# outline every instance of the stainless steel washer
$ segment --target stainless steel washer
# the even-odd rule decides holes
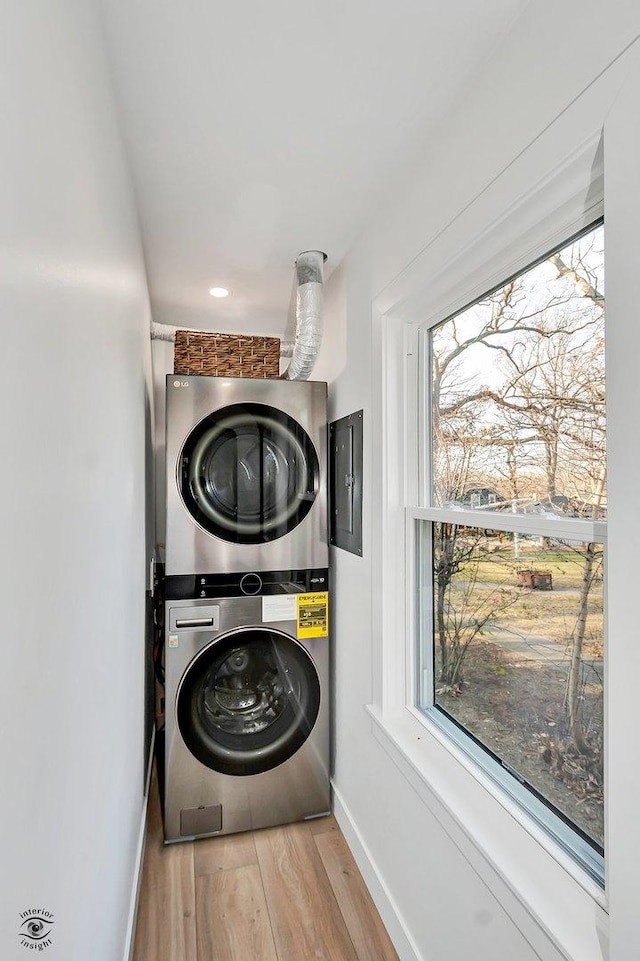
[[[166,574],[181,574],[326,568],[328,563],[326,453],[326,383],[167,375],[167,501]]]
[[[250,830],[321,815],[330,811],[329,766],[329,645],[327,625],[327,570],[208,576],[204,590],[208,596],[196,599],[182,595],[194,587],[189,578],[168,578],[165,623],[166,714],[164,803],[165,837],[167,841]],[[302,616],[300,598],[307,605]],[[320,636],[305,637],[310,632]]]

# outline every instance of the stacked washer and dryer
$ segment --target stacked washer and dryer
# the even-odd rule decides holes
[[[164,816],[166,841],[245,831],[317,816],[329,812],[329,684],[326,418],[326,384],[318,382],[168,375],[167,380],[167,522],[165,568],[165,647],[166,707]]]

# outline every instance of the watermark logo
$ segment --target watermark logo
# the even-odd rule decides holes
[[[51,936],[54,921],[54,917],[52,913],[41,908],[33,908],[20,913],[19,939],[22,946],[27,949],[34,951],[43,951],[53,943]]]

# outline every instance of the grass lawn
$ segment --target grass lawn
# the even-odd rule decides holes
[[[602,557],[597,557],[587,603],[587,617],[582,656],[579,709],[590,749],[583,756],[573,747],[567,721],[566,696],[571,649],[578,621],[585,560],[582,544],[573,548],[555,544],[549,551],[532,539],[521,538],[519,559],[514,558],[514,544],[494,537],[480,543],[475,556],[455,574],[444,598],[449,644],[455,636],[463,646],[466,638],[473,637],[466,654],[463,671],[456,686],[436,688],[436,702],[513,768],[599,844],[603,836],[602,728],[603,697],[602,684],[603,608]],[[551,591],[518,586],[518,572],[526,568],[552,573]],[[439,674],[440,648],[436,637],[436,679]],[[457,547],[465,547],[461,537]]]
[[[513,543],[501,546],[497,538],[486,542],[490,551],[460,570],[451,584],[451,604],[458,613],[467,610],[470,618],[482,618],[495,607],[501,610],[488,622],[487,627],[515,632],[524,636],[543,637],[564,646],[571,644],[578,617],[585,556],[569,547],[546,550],[526,542],[521,545],[519,560],[514,559]],[[602,564],[599,557],[596,562],[596,574],[588,596],[584,654],[596,657],[602,657],[603,621],[603,588],[601,576]],[[524,568],[550,572],[552,576],[552,591],[518,587],[518,571]]]

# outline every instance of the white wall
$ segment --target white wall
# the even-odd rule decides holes
[[[42,954],[53,961],[119,961],[123,958],[143,800],[143,669],[145,573],[145,439],[151,430],[148,296],[135,208],[123,154],[95,3],[70,0],[4,0],[0,9],[0,92],[2,123],[0,127],[0,294],[2,373],[0,377],[0,486],[2,665],[0,672],[1,787],[0,794],[0,957],[13,961],[35,954],[19,945],[19,912],[38,907],[54,913],[53,944]]]
[[[398,303],[402,285],[395,280],[412,263],[432,264],[420,282],[424,288],[441,283],[436,270],[446,268],[455,279],[455,258],[465,267],[464,238],[455,227],[468,216],[489,223],[503,214],[499,201],[508,191],[512,170],[526,165],[534,173],[545,148],[545,131],[563,130],[569,142],[575,131],[575,145],[602,126],[629,69],[630,51],[598,81],[598,77],[640,33],[640,9],[634,0],[619,0],[606,4],[573,0],[560,4],[543,1],[529,4],[509,37],[443,123],[421,168],[391,188],[386,209],[377,211],[327,286],[327,328],[339,331],[345,349],[333,353],[331,336],[327,336],[317,373],[330,381],[330,419],[365,408],[365,535],[363,559],[337,550],[333,554],[336,703],[335,806],[403,958],[431,961],[523,961],[552,959],[630,961],[638,956],[640,940],[630,907],[635,892],[630,853],[623,864],[624,824],[615,835],[616,877],[610,879],[613,954],[607,955],[607,914],[544,852],[536,862],[537,842],[521,837],[518,850],[529,854],[518,862],[515,850],[502,852],[510,829],[488,800],[473,793],[475,781],[435,750],[432,778],[458,797],[459,811],[428,802],[429,790],[374,725],[364,706],[378,700],[388,651],[402,641],[402,625],[381,635],[376,575],[379,564],[380,504],[371,493],[381,489],[379,395],[372,304]],[[464,841],[464,814],[481,822],[486,852],[495,841],[495,864],[475,854],[473,842]],[[622,147],[612,139],[605,151],[610,171],[619,161]],[[626,815],[630,845],[637,841],[627,804],[616,808]],[[608,229],[621,231],[622,203],[618,203]],[[541,165],[535,177],[541,181],[546,171]]]

